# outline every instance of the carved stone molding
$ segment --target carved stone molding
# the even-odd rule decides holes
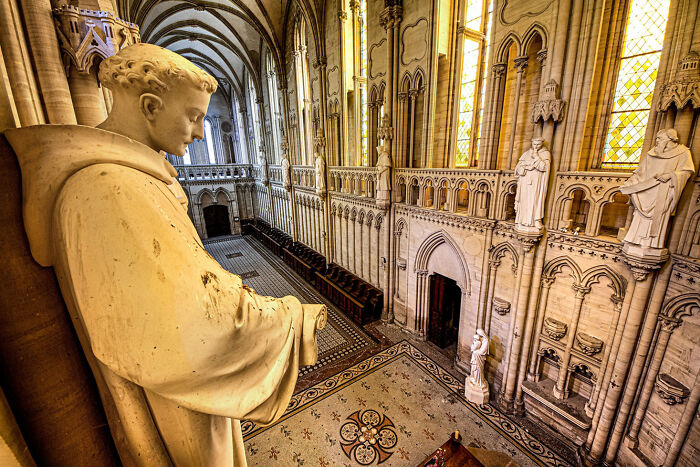
[[[562,322],[550,317],[546,317],[544,320],[543,327],[544,332],[552,339],[557,341],[563,338],[566,334],[568,329],[568,325]]]
[[[647,275],[660,268],[669,258],[668,251],[660,251],[658,255],[650,256],[643,256],[631,253],[629,249],[636,248],[636,246],[626,243],[623,248],[623,260],[632,273],[635,280],[640,281],[646,279]]]
[[[655,389],[660,398],[668,405],[674,405],[682,403],[686,401],[690,393],[689,389],[673,377],[667,374],[658,374],[655,383]]]
[[[700,55],[696,52],[692,51],[679,61],[676,78],[663,86],[658,105],[658,110],[666,112],[673,103],[677,109],[681,109],[688,105],[695,109],[700,108]]]
[[[524,18],[529,17],[536,17],[543,13],[549,8],[553,1],[551,0],[545,5],[542,8],[535,11],[513,12],[512,10],[519,8],[522,9],[523,2],[519,2],[511,0],[504,0],[500,9],[498,18],[501,23],[506,26],[512,25]],[[514,13],[512,17],[509,16],[509,13]]]
[[[576,335],[576,342],[584,354],[590,356],[596,355],[602,351],[604,345],[603,341],[595,337],[583,332],[578,332]]]

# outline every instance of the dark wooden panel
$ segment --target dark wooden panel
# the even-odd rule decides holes
[[[0,134],[0,223],[4,235],[0,256],[0,381],[31,453],[38,465],[67,466],[108,466],[120,464],[93,377],[74,331],[59,290],[52,268],[41,268],[31,257],[21,218],[21,188],[19,168],[15,156],[4,135]]]

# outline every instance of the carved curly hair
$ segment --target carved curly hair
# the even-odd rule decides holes
[[[103,86],[109,89],[113,89],[117,87],[137,88],[142,92],[150,92],[160,96],[178,82],[186,80],[196,88],[212,94],[217,90],[217,81],[211,75],[204,71],[182,56],[171,51],[152,44],[138,43],[127,47],[102,62],[99,69],[99,79]]]

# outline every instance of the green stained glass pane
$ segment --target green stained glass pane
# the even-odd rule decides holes
[[[602,168],[631,169],[638,165],[650,110],[669,10],[670,0],[631,0],[630,13],[625,33],[625,39],[615,91],[609,127],[606,139]]]

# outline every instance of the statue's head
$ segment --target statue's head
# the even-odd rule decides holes
[[[663,151],[669,143],[678,143],[679,139],[678,134],[676,130],[672,128],[668,129],[663,129],[658,132],[656,137],[656,141],[657,147]]]
[[[531,140],[532,146],[533,149],[538,150],[542,148],[543,147],[544,139],[540,137],[536,137]]]
[[[157,150],[161,150],[180,156],[184,155],[186,146],[195,139],[203,139],[203,124],[211,95],[216,91],[217,83],[213,77],[180,55],[155,45],[142,43],[137,43],[123,49],[113,56],[104,60],[100,66],[99,77],[101,83],[111,91],[113,96],[113,112],[117,112],[120,126],[145,125],[148,141],[139,141]]]

